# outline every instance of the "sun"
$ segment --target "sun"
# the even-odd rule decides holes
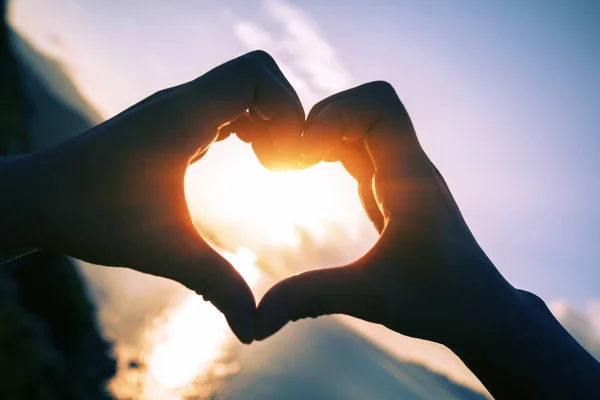
[[[197,163],[188,168],[185,181],[186,196],[192,216],[208,223],[212,226],[235,227],[235,235],[246,234],[275,245],[298,246],[297,226],[304,228],[319,240],[327,240],[325,226],[333,222],[349,232],[355,232],[364,214],[357,192],[357,184],[339,163],[322,163],[302,171],[270,172],[260,164],[250,146],[233,137],[223,142],[213,145],[206,156]]]

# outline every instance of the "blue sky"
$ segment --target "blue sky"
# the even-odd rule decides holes
[[[51,2],[12,0],[15,25],[49,53],[64,61],[88,98],[108,117],[156,90],[195,77],[219,63],[259,46],[269,51],[282,63],[307,106],[331,93],[369,80],[382,79],[393,83],[412,117],[422,144],[448,182],[474,234],[501,271],[514,285],[536,292],[548,302],[561,298],[583,310],[591,299],[600,298],[600,268],[597,251],[600,247],[600,94],[600,3],[593,1],[391,1],[378,0],[328,1],[179,1],[55,0]]]

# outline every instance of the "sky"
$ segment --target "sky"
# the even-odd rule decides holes
[[[12,19],[16,28],[32,38],[45,51],[65,63],[83,93],[106,119],[157,90],[192,79],[224,61],[260,47],[273,55],[307,107],[335,92],[372,80],[387,80],[394,86],[410,114],[423,147],[444,176],[475,237],[503,275],[515,286],[534,292],[550,304],[568,305],[588,315],[600,327],[600,209],[600,3],[592,0],[419,1],[383,0],[323,1],[245,0],[127,0],[13,0]],[[360,251],[366,251],[376,238],[368,231]],[[206,161],[206,170],[220,162],[216,156]],[[331,179],[339,176],[339,171],[321,169]],[[349,191],[348,181],[339,184]],[[349,203],[358,204],[356,195]]]

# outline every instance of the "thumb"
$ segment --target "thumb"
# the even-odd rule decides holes
[[[200,248],[190,255],[171,262],[169,266],[161,266],[159,275],[180,282],[188,288],[203,296],[204,300],[210,302],[220,311],[224,314],[232,331],[241,342],[248,344],[253,341],[254,325],[254,316],[256,305],[253,293],[244,279],[236,269],[226,260],[206,245]]]
[[[290,321],[295,321],[302,318],[315,318],[319,316],[333,314],[345,314],[361,318],[365,318],[368,305],[365,288],[362,284],[362,270],[354,265],[344,267],[330,268],[306,272],[293,276],[278,283],[267,292],[258,306],[255,337],[258,340],[262,340],[272,335],[281,329]]]

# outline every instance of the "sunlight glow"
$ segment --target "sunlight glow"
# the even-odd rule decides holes
[[[205,302],[200,296],[190,293],[180,306],[170,311],[165,321],[158,326],[155,336],[156,344],[149,358],[149,368],[150,372],[159,385],[168,388],[178,388],[186,385],[203,374],[211,365],[215,361],[222,356],[223,347],[228,339],[232,337],[226,321],[222,314],[209,303]],[[222,255],[234,265],[251,287],[258,279],[258,270],[253,264],[257,258],[249,249],[241,248],[235,253],[223,252]]]
[[[322,163],[303,171],[271,172],[262,166],[248,145],[234,137],[213,145],[202,161],[188,168],[185,184],[188,203],[192,215],[214,228],[228,224],[236,225],[237,234],[247,234],[273,245],[294,247],[298,245],[297,226],[306,229],[320,241],[326,241],[326,227],[328,222],[337,224],[350,233],[357,231],[359,222],[365,216],[357,194],[357,185],[340,164]],[[237,243],[236,247],[245,244]]]
[[[164,341],[154,348],[149,365],[150,371],[160,384],[169,387],[178,387],[188,383],[214,360],[218,357],[220,348],[227,334],[227,326],[222,315],[211,305],[205,302],[197,295],[191,294],[184,303],[170,315],[161,332],[165,337]]]

